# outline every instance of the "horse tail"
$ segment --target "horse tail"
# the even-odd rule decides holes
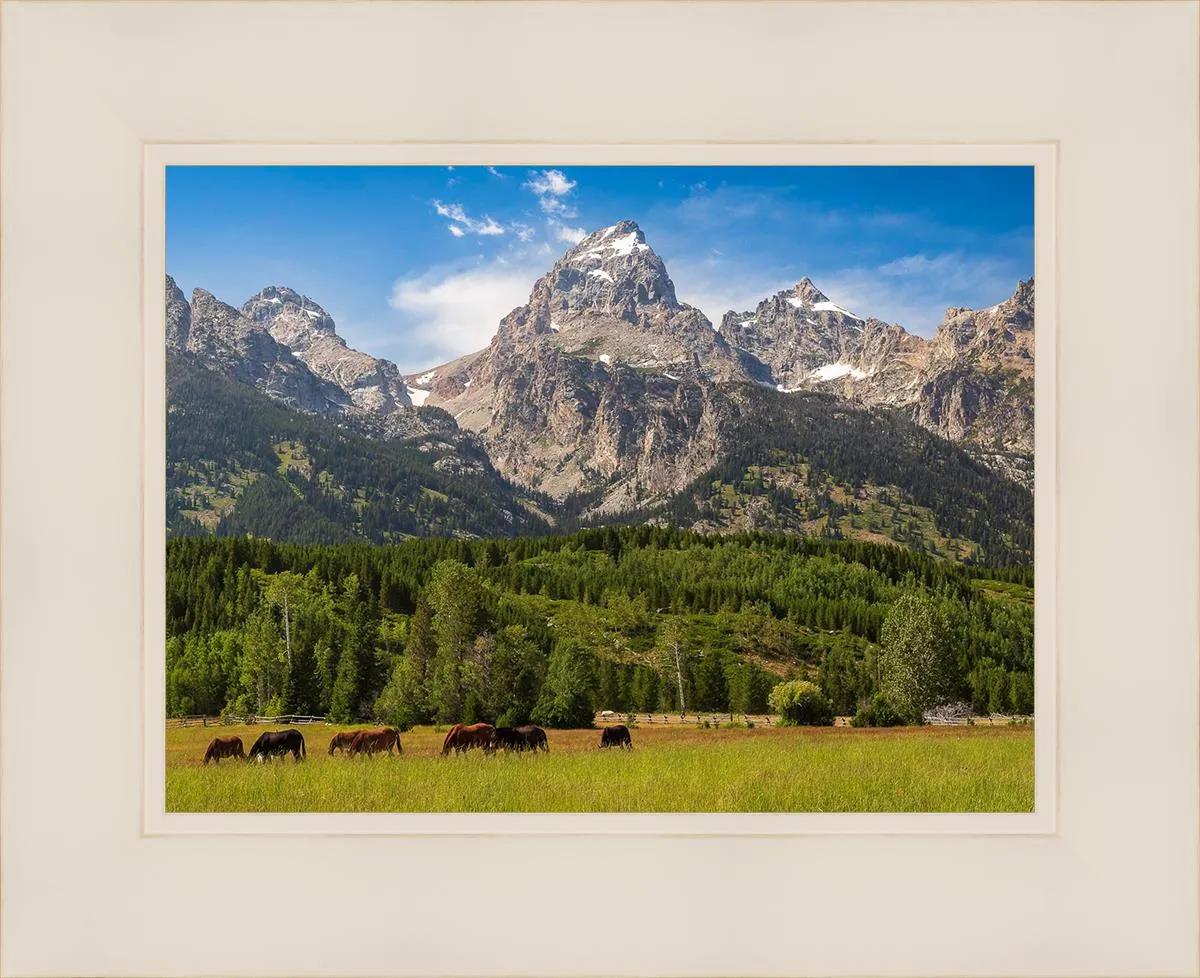
[[[306,758],[306,750],[305,743],[303,735],[298,733],[300,745],[300,755],[302,758]]]
[[[400,732],[398,728],[391,728],[395,736],[395,742],[398,753],[402,753],[403,750],[400,738]]]

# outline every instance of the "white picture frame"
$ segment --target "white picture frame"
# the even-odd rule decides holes
[[[1198,509],[1196,6],[1191,4],[769,3],[16,3],[4,4],[0,355],[0,870],[0,975],[239,975],[1196,974],[1200,967],[1197,733]],[[163,609],[152,573],[162,540],[160,357],[162,281],[158,169],[167,161],[255,158],[317,162],[841,162],[1032,161],[1038,166],[1038,647],[1037,812],[1027,816],[407,816],[164,816],[157,805],[154,646]],[[606,70],[603,100],[584,68],[617,62],[636,71]],[[1170,530],[1151,533],[1139,511]]]

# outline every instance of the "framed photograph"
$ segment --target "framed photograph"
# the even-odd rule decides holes
[[[364,149],[369,165],[349,165],[347,150],[249,149],[171,146],[147,153],[147,262],[167,284],[147,323],[147,429],[165,433],[164,465],[148,472],[147,539],[166,551],[166,579],[148,590],[148,651],[147,824],[150,831],[253,831],[808,832],[842,829],[850,813],[857,831],[1051,831],[1054,821],[1053,615],[1040,612],[1042,658],[1034,669],[1034,552],[1042,578],[1054,580],[1053,509],[1034,525],[1034,405],[1052,420],[1055,326],[1051,302],[1035,317],[1034,250],[1053,279],[1053,147],[894,149],[890,167],[873,151],[804,148],[575,148],[553,166],[521,147],[473,149]],[[233,306],[187,281],[303,262],[364,270],[382,258],[376,358],[310,295],[276,284]],[[300,259],[292,233],[271,244],[300,201],[312,201],[331,223],[310,240],[330,250]],[[1038,448],[1036,478],[1044,499],[1054,499],[1054,434],[1047,429]],[[807,255],[846,283],[836,302],[796,266]],[[916,318],[911,331],[861,309],[870,294]],[[925,256],[919,243],[940,236],[964,251]]]
[[[1196,5],[1189,4],[298,3],[4,4],[2,397],[3,611],[0,627],[0,974],[220,975],[1200,974],[1200,672],[1200,355]]]

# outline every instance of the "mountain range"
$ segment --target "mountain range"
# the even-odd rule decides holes
[[[593,232],[564,253],[532,287],[528,301],[501,319],[488,348],[405,375],[393,363],[347,347],[325,309],[289,288],[271,285],[236,308],[197,288],[190,300],[167,278],[169,528],[171,532],[248,532],[294,539],[393,539],[430,533],[490,535],[538,532],[590,522],[669,521],[708,530],[770,529],[890,540],[962,560],[1027,560],[1032,544],[1034,281],[1019,282],[1010,298],[986,310],[951,308],[930,340],[835,304],[809,279],[714,322],[679,298],[664,263],[632,220]],[[266,517],[284,499],[292,520]]]

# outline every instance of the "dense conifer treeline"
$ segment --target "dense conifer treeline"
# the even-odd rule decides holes
[[[1032,709],[1032,569],[1026,565],[995,568],[955,564],[890,545],[760,533],[707,536],[666,527],[644,526],[584,530],[570,535],[465,541],[434,537],[381,547],[363,543],[287,545],[261,539],[185,537],[167,542],[168,712],[174,715],[228,711],[321,713],[339,720],[376,716],[400,723],[485,720],[571,725],[589,722],[593,711],[679,709],[675,656],[678,652],[688,710],[762,711],[771,687],[785,677],[817,681],[839,713],[852,713],[878,689],[878,644],[884,617],[901,594],[918,591],[939,603],[954,634],[954,694],[985,710],[1028,712]]]

